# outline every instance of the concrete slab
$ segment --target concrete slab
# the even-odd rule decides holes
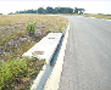
[[[29,50],[22,55],[28,57],[33,57],[31,56],[36,57],[37,57],[41,59],[45,59],[47,64],[50,64],[50,60],[52,59],[53,55],[54,54],[59,43],[61,39],[62,35],[62,33],[50,33],[45,37],[41,40],[41,41],[36,44]]]

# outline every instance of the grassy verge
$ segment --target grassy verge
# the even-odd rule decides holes
[[[111,20],[111,15],[107,15],[97,14],[87,14],[85,15],[85,14],[81,16],[90,17],[94,17],[102,19]]]
[[[0,36],[1,34],[2,38],[0,38],[0,45],[3,45],[8,41],[14,38],[14,39],[25,34],[27,34],[26,30],[25,26],[26,27],[27,22],[31,20],[32,21],[38,22],[37,23],[37,28],[38,26],[37,30],[39,30],[39,33],[44,34],[51,32],[59,32],[63,30],[65,23],[66,25],[67,19],[63,18],[64,17],[52,16],[38,15],[24,14],[22,15],[0,15]]]
[[[33,14],[21,14],[19,15],[0,15],[0,64],[3,61],[7,61],[7,58],[10,58],[11,56],[16,57],[20,56],[36,43],[44,36],[48,34],[50,32],[62,32],[67,22],[67,19],[62,17],[56,16],[37,15]],[[28,21],[32,21],[32,20],[36,22],[37,24],[36,23],[37,28],[35,32],[36,32],[34,37],[30,37],[27,32],[26,29],[26,25]]]
[[[23,53],[27,51],[29,49],[35,44],[44,36],[48,34],[50,32],[62,32],[67,22],[67,19],[62,17],[56,16],[37,15],[33,14],[24,14],[20,15],[0,15],[0,90],[28,90],[33,80],[37,75],[42,68],[45,62],[45,60],[40,60],[33,58],[34,59],[23,58],[21,57]],[[29,36],[26,30],[26,25],[28,21],[35,21],[36,23],[37,28],[36,31],[35,36]]]

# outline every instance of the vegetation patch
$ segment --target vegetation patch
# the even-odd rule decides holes
[[[67,22],[67,19],[62,17],[56,16],[37,15],[33,14],[20,14],[18,15],[0,15],[0,63],[4,61],[7,61],[7,58],[12,57],[12,56],[16,58],[16,57],[20,56],[30,48],[36,43],[44,36],[48,34],[50,32],[62,32]],[[30,32],[30,34],[34,33],[34,35],[29,35]]]
[[[37,15],[35,14],[21,14],[17,15],[0,15],[0,90],[28,90],[33,81],[41,69],[45,62],[45,60],[40,60],[36,58],[30,58],[32,59],[26,58],[22,58],[22,54],[28,50],[40,40],[41,40],[42,37],[46,35],[50,32],[62,32],[67,22],[67,19],[62,17],[56,16]],[[32,20],[31,24],[28,23]],[[28,34],[30,33],[34,35],[32,35]]]
[[[7,62],[3,62],[0,66],[0,90],[29,90],[30,88],[31,83],[32,85],[32,81],[37,75],[42,68],[42,67],[45,63],[45,60],[40,60],[37,58],[24,58],[20,59],[8,60]]]
[[[32,21],[31,21],[27,23],[26,29],[29,34],[30,35],[34,35],[36,28],[36,22]]]
[[[109,14],[104,15],[106,14],[85,14],[81,16],[90,17],[94,17],[102,19],[111,20],[111,15]]]

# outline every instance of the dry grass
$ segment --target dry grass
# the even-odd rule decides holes
[[[28,14],[20,14],[16,15],[0,15],[0,62],[3,61],[7,61],[7,58],[11,58],[11,56],[16,57],[20,56],[30,48],[36,43],[44,36],[48,34],[50,32],[62,32],[67,22],[67,19],[59,16],[50,16],[44,15]],[[26,29],[26,25],[28,21],[34,21],[38,24],[36,24],[37,27],[36,32],[39,32],[37,33],[36,33],[34,39],[33,37],[29,37],[27,32]],[[14,47],[8,44],[13,40],[18,41],[20,41],[22,42],[17,44],[20,44],[18,45],[15,47]],[[22,40],[20,38],[25,35],[28,36],[28,39],[21,41]]]
[[[20,58],[21,59],[22,54],[32,47],[35,43],[37,43],[42,37],[46,35],[50,32],[61,32],[63,31],[65,26],[67,22],[67,19],[59,16],[49,16],[45,15],[27,14],[21,14],[17,15],[0,15],[0,65],[2,65],[4,63],[6,63],[7,66],[9,64],[6,62],[10,62],[12,60],[16,60]],[[29,36],[26,30],[26,25],[28,21],[34,21],[38,24],[36,24],[37,28],[36,31],[35,36]],[[30,80],[29,82],[26,77],[22,77],[23,81],[27,81],[28,82],[28,86],[27,83],[24,83],[23,86],[25,86],[25,89],[21,87],[22,85],[22,83],[20,83],[16,82],[16,83],[16,85],[14,85],[13,90],[26,90],[26,87],[27,85],[29,89]],[[26,75],[31,77],[28,77],[32,82],[31,76],[30,76],[28,72]],[[8,85],[6,84],[8,83],[2,83],[7,86],[13,85],[11,84],[15,82],[13,82]],[[37,77],[36,76],[39,71],[35,72],[32,72],[36,75],[33,77]],[[29,69],[35,68],[33,67],[29,67]],[[42,65],[41,62],[38,63],[41,65]],[[35,67],[38,68],[40,68],[40,66]],[[12,88],[8,87],[11,89],[9,90],[12,90]],[[19,78],[18,76],[15,78]],[[4,85],[5,90],[6,89]],[[20,86],[21,88],[21,89],[19,88]],[[30,70],[33,71],[35,70]],[[23,64],[25,64],[24,62]],[[1,67],[2,70],[2,66]],[[7,80],[6,82],[8,82]]]
[[[17,38],[22,35],[27,34],[26,29],[26,25],[28,21],[33,21],[37,22],[37,28],[38,26],[37,30],[38,28],[40,32],[41,31],[42,34],[45,34],[49,32],[61,32],[63,30],[65,23],[66,25],[67,19],[63,18],[64,17],[52,16],[41,15],[29,14],[21,14],[19,15],[0,15],[0,42],[1,40],[0,45],[3,45],[8,41],[13,38]]]
[[[30,14],[19,14],[17,15],[0,15],[0,26],[7,26],[7,25],[11,26],[21,24],[23,25],[27,23],[27,21],[32,20],[38,23],[47,23],[51,21],[51,22],[55,22],[64,18],[53,16],[42,15]]]
[[[90,17],[94,17],[102,19],[111,20],[111,15],[105,15],[99,14],[101,15],[97,14],[87,14],[85,15],[85,14],[81,16]]]

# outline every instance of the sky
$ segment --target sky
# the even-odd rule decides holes
[[[98,13],[111,14],[111,0],[0,0],[0,13],[7,14],[7,13],[14,12],[22,10],[35,9],[35,10],[40,7],[46,8],[48,6],[54,7],[53,8],[61,6],[59,7],[69,7],[73,8],[75,7],[80,8],[84,8],[86,10],[85,13]]]

